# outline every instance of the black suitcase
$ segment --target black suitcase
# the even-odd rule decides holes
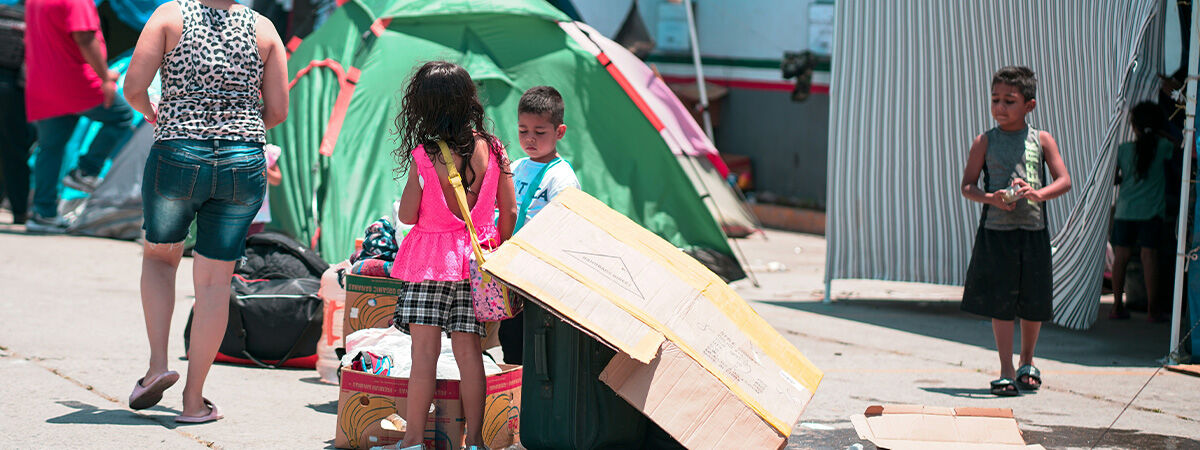
[[[641,448],[647,428],[648,419],[601,381],[598,376],[616,353],[600,342],[563,321],[533,302],[527,302],[524,314],[524,366],[522,382],[522,402],[520,416],[522,445],[529,449],[617,449]]]

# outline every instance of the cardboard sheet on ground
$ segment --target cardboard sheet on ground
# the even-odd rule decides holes
[[[1164,366],[1170,371],[1180,373],[1193,376],[1200,377],[1200,364],[1181,364],[1177,365],[1172,365]]]
[[[486,261],[483,269],[621,353],[607,367],[601,379],[681,442],[690,447],[736,448],[755,441],[755,448],[782,447],[820,381],[823,374],[716,275],[677,248],[581,191],[571,190],[560,195]]]
[[[1026,445],[1010,408],[952,408],[911,405],[876,405],[870,407],[863,413],[850,418],[860,438],[870,441],[881,449],[908,450],[968,449],[973,450],[996,449],[1045,449],[1040,445]]]

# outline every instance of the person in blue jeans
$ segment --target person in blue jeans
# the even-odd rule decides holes
[[[187,352],[188,367],[180,414],[173,419],[181,423],[207,423],[223,418],[220,409],[203,394],[205,381],[224,336],[228,318],[230,282],[236,262],[243,257],[246,233],[264,198],[266,186],[265,131],[286,119],[288,107],[286,54],[281,40],[271,22],[232,0],[176,0],[159,7],[145,25],[130,62],[123,95],[154,127],[155,142],[148,156],[142,186],[145,239],[142,262],[141,297],[150,352],[148,368],[135,384],[128,403],[132,409],[147,409],[161,401],[164,391],[178,381],[181,375],[168,369],[168,340],[176,293],[175,279],[190,224],[196,222],[193,274],[195,299]],[[161,102],[153,104],[147,91],[156,72],[161,76]]]
[[[132,110],[124,100],[114,97],[110,106],[101,105],[78,114],[65,115],[35,122],[38,139],[38,150],[33,169],[34,191],[33,205],[34,217],[27,225],[30,231],[51,232],[66,228],[66,224],[58,215],[59,190],[58,185],[66,147],[81,117],[86,117],[101,124],[87,151],[79,156],[76,169],[72,170],[61,181],[66,186],[87,193],[93,192],[99,182],[99,175],[107,159],[112,155],[114,150],[125,143],[131,134]]]
[[[126,102],[116,94],[116,83],[120,74],[108,68],[104,38],[100,32],[98,12],[92,0],[28,0],[25,7],[25,66],[27,72],[25,98],[27,119],[35,125],[39,139],[38,150],[33,169],[34,190],[33,215],[26,224],[26,230],[36,232],[63,232],[67,225],[58,214],[59,186],[65,148],[80,118],[87,117],[102,124],[87,152],[79,157],[79,164],[62,182],[68,186],[88,193],[93,192],[105,160],[131,135],[132,110]]]

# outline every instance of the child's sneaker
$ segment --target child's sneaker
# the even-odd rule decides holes
[[[68,226],[67,222],[60,216],[44,217],[35,212],[29,220],[25,224],[27,232],[55,234],[65,233]]]
[[[65,186],[90,194],[95,190],[99,183],[99,178],[94,175],[87,175],[77,168],[68,173],[68,174],[62,181]]]

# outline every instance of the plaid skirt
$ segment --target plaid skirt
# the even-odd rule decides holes
[[[426,325],[441,327],[448,337],[453,332],[466,332],[485,336],[484,327],[476,319],[473,307],[472,293],[469,280],[453,281],[427,281],[405,283],[398,300],[394,320],[395,327],[408,334],[410,324]]]

